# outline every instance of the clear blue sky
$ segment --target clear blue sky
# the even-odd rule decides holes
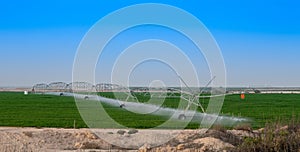
[[[44,1],[12,1],[0,1],[0,86],[30,86],[36,83],[44,82],[63,81],[70,82],[72,79],[72,67],[77,48],[84,35],[93,24],[109,13],[126,6],[141,3],[162,3],[176,6],[189,12],[201,20],[210,31],[218,43],[224,57],[227,70],[228,86],[300,86],[300,2],[296,0],[292,1],[284,0],[271,0],[261,1],[257,0],[243,1],[191,0],[193,1],[173,0],[165,1],[159,0],[145,1],[147,0],[133,1],[126,1],[122,0],[110,1],[106,0],[96,1],[62,1],[58,0]],[[105,81],[105,79],[99,79],[99,81]]]

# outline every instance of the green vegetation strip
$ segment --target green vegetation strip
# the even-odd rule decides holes
[[[23,93],[5,92],[0,92],[0,126],[4,126],[39,127],[60,127],[69,128],[74,127],[74,120],[76,127],[86,127],[85,123],[82,120],[77,110],[77,108],[73,98],[69,97],[61,97],[49,95],[44,95],[34,94],[24,95]]]
[[[87,127],[80,115],[78,111],[73,97],[34,94],[24,95],[23,93],[5,92],[0,92],[0,126],[43,127],[54,127],[73,128],[75,123],[75,127],[78,128]],[[288,122],[292,119],[298,119],[300,112],[300,94],[246,94],[246,98],[242,101],[238,95],[232,95],[226,96],[221,113],[225,115],[250,118],[253,128],[259,128],[265,126],[265,123],[278,122],[284,123]],[[114,107],[104,104],[103,105],[109,115],[116,121],[125,126],[135,128],[150,128],[161,124],[168,119],[167,118],[153,115],[143,115],[130,112],[118,107]],[[163,104],[164,107],[168,107],[177,108],[179,99],[177,98],[166,98]],[[112,93],[101,93],[101,95],[106,97],[115,98]],[[209,99],[199,99],[199,101],[206,107]],[[146,103],[149,97],[137,96],[141,101]],[[187,128],[197,128],[200,124],[189,124]]]

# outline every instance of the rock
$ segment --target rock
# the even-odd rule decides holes
[[[128,132],[128,134],[134,134],[138,132],[138,130],[134,129],[130,129]]]
[[[184,134],[180,133],[182,134],[180,134],[176,137],[179,143],[183,143],[188,139],[188,135]]]
[[[236,136],[243,137],[255,137],[255,133],[251,131],[239,130],[228,130],[227,132],[232,134]]]
[[[204,137],[206,138],[202,138],[194,140],[193,143],[202,144],[204,145],[200,148],[200,151],[221,151],[225,149],[226,148],[231,148],[235,147],[233,145],[222,141],[222,140],[211,137]]]
[[[94,134],[90,132],[86,132],[86,134],[85,134],[88,139],[97,139],[97,136]]]
[[[117,133],[121,135],[123,135],[127,132],[123,130],[122,130],[118,130]]]
[[[183,150],[184,148],[184,144],[180,144],[175,148],[178,150]]]
[[[76,149],[80,149],[82,147],[82,143],[76,142],[74,146]]]

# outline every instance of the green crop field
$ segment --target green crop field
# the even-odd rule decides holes
[[[246,117],[252,119],[252,126],[255,128],[263,127],[267,123],[275,122],[284,123],[289,123],[292,119],[295,120],[299,118],[300,114],[300,94],[246,94],[246,98],[243,100],[241,100],[239,95],[234,95],[226,96],[222,109],[221,113],[237,116]]]
[[[87,127],[81,118],[77,108],[73,97],[36,94],[25,95],[22,93],[4,92],[0,92],[0,126],[22,126],[45,127],[57,127],[72,128],[74,125],[74,120],[76,128]],[[269,122],[279,122],[283,123],[288,122],[291,120],[298,120],[300,112],[300,94],[246,94],[246,98],[242,101],[238,95],[230,95],[226,96],[222,109],[220,114],[239,117],[245,117],[251,119],[251,123],[254,128],[262,127]],[[104,107],[109,115],[116,121],[125,126],[139,128],[148,128],[157,126],[168,119],[160,116],[136,114],[121,108],[103,104]],[[177,98],[167,98],[163,104],[164,107],[168,107],[177,108],[179,99]],[[141,102],[146,102],[150,97],[139,95],[137,96]],[[99,93],[103,96],[111,98],[115,98],[112,93]],[[200,99],[199,101],[206,107],[209,99]],[[197,128],[199,124],[190,124],[187,128]]]
[[[61,97],[49,95],[45,95],[31,94],[25,96],[23,93],[5,92],[0,92],[0,126],[20,126],[49,127],[73,127],[75,120],[78,127],[86,127],[85,123],[82,120],[78,112],[73,98],[69,97]]]
[[[33,127],[57,127],[70,128],[74,127],[74,119],[75,121],[76,128],[88,127],[87,126],[82,119],[78,111],[73,97],[36,94],[23,95],[23,93],[5,92],[0,92],[0,126],[19,126],[26,127],[24,126]],[[141,128],[147,128],[154,127],[164,122],[167,119],[159,116],[147,115],[139,115],[125,110],[118,107],[113,107],[106,104],[102,104],[107,112],[113,119],[119,123],[128,127]]]
[[[221,109],[220,114],[231,116],[249,118],[253,127],[256,128],[263,127],[267,123],[274,122],[278,122],[287,123],[292,120],[296,120],[300,119],[300,94],[246,94],[246,98],[244,100],[240,99],[240,95],[227,95],[223,104],[222,111]],[[177,108],[179,99],[170,98],[166,98],[165,102],[164,102],[163,106],[168,107]],[[149,97],[144,97],[139,93],[137,93],[137,98],[141,101],[146,103]],[[114,98],[113,93],[102,92],[98,94],[109,98]],[[206,108],[209,101],[209,99],[199,99],[199,102]]]

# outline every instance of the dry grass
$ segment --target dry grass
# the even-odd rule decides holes
[[[265,151],[280,152],[288,152],[299,151],[300,149],[300,123],[294,123],[294,122],[287,125],[284,125],[279,123],[267,124],[263,131],[256,137],[249,137],[245,138],[243,142],[238,146],[234,149],[231,151],[248,152],[261,152]]]
[[[218,131],[225,133],[227,130],[224,126],[220,125],[214,125],[213,124],[212,129]]]
[[[247,131],[253,131],[252,126],[251,128],[251,124],[247,123],[242,123],[244,124],[239,124],[233,128],[236,130],[240,130]]]

